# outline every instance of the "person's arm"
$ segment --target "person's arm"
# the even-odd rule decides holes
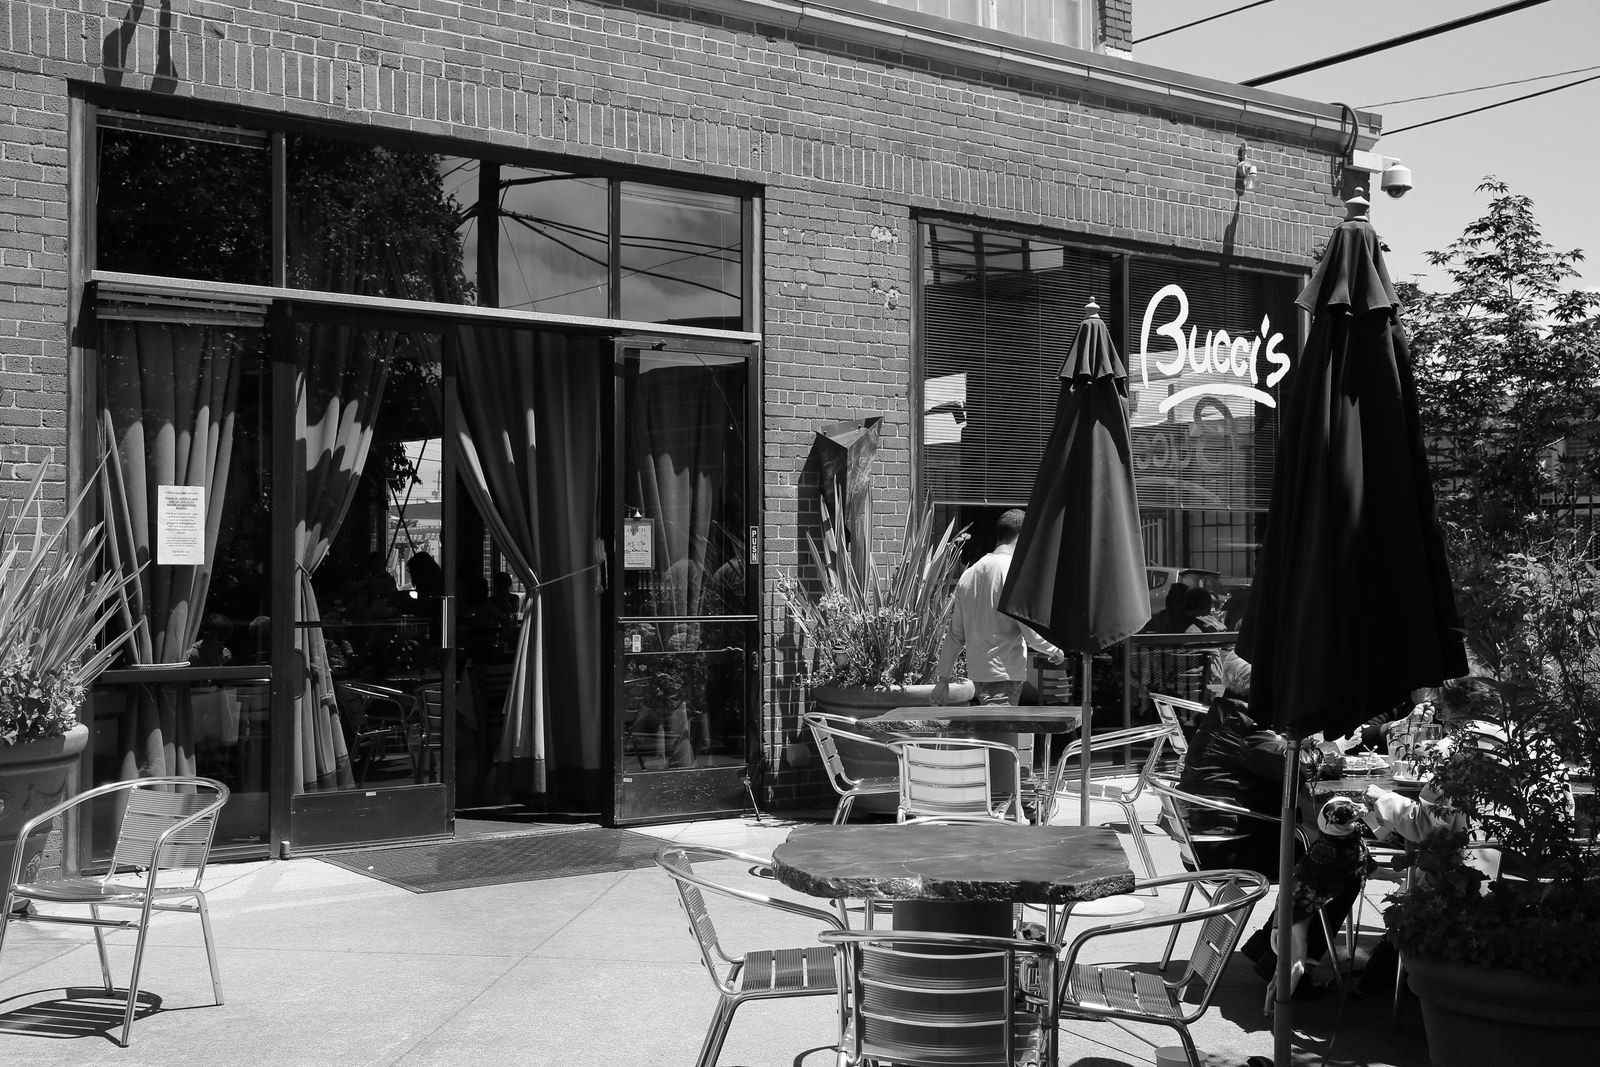
[[[1061,664],[1065,658],[1065,652],[1061,649],[1045,639],[1030,627],[1018,621],[1018,626],[1026,646],[1046,655],[1052,664]]]
[[[1279,783],[1283,782],[1288,746],[1285,736],[1272,731],[1258,731],[1247,736],[1242,747],[1242,761],[1249,772],[1260,778]]]
[[[1409,798],[1370,784],[1365,792],[1372,808],[1365,820],[1375,833],[1385,829],[1399,835],[1409,842],[1419,843],[1439,831],[1458,831],[1466,828],[1465,814],[1456,809]]]

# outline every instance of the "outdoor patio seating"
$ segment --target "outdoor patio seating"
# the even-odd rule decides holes
[[[851,1066],[889,1061],[899,1067],[943,1067],[957,1063],[966,1067],[1009,1067],[1021,1063],[1054,1064],[1055,945],[1039,941],[915,930],[823,931],[820,939],[842,951],[847,1021],[838,1062]]]
[[[224,1003],[206,899],[200,884],[210,852],[217,816],[230,794],[222,783],[206,778],[171,776],[116,782],[85,791],[27,821],[20,831],[0,920],[0,952],[10,923],[20,921],[90,927],[94,929],[104,990],[109,997],[114,991],[103,933],[107,928],[138,931],[119,1044],[127,1047],[137,1004],[140,975],[152,912],[179,912],[199,915],[208,960],[215,1004]],[[71,808],[120,791],[128,794],[109,871],[102,876],[66,878],[18,884],[27,836]],[[19,900],[41,905],[89,905],[90,917],[39,912],[13,913],[13,904]],[[139,909],[137,919],[101,919],[100,908]]]
[[[1025,824],[1019,753],[1015,747],[998,742],[974,739],[917,739],[899,739],[888,743],[899,759],[900,778],[898,819],[902,822],[926,817],[946,821],[982,821],[1007,818]],[[1010,779],[997,790],[994,780],[990,753],[1000,754],[999,765],[1011,767]]]
[[[1169,726],[1157,723],[1090,737],[1089,753],[1149,742],[1150,749],[1134,782],[1129,786],[1106,781],[1091,781],[1087,795],[1091,802],[1116,804],[1121,808],[1148,876],[1154,878],[1157,874],[1135,805],[1150,778],[1155,774],[1171,733]],[[1058,797],[1079,798],[1083,784],[1078,776],[1083,742],[1076,739],[1065,748],[1050,777],[1039,790],[1037,798],[1037,821],[1042,824],[1050,822]]]
[[[710,846],[664,845],[656,851],[655,862],[673,879],[693,937],[719,997],[695,1067],[714,1067],[737,1008],[749,1000],[805,996],[840,995],[834,948],[827,944],[800,948],[751,950],[739,955],[729,955],[721,944],[706,901],[706,893],[815,920],[833,930],[844,929],[843,921],[828,911],[712,881],[695,871],[694,862],[732,861],[747,867],[769,868],[771,860]]]
[[[898,760],[897,755],[890,745],[852,730],[855,721],[845,716],[815,712],[806,714],[802,717],[811,732],[831,785],[840,797],[833,820],[835,824],[847,822],[857,796],[898,794],[900,779],[896,776],[871,776],[851,777],[840,749],[840,740],[851,746],[859,746],[868,751],[879,751],[889,758]]]
[[[1185,884],[1185,901],[1195,885],[1208,884],[1209,906],[1200,910],[1102,925],[1079,934],[1067,948],[1062,964],[1058,1018],[1140,1021],[1168,1026],[1177,1031],[1191,1067],[1204,1067],[1187,1027],[1204,1015],[1219,980],[1256,903],[1266,894],[1269,884],[1265,876],[1245,870],[1211,870],[1171,876],[1140,883],[1139,889]],[[1171,946],[1184,927],[1200,926],[1184,973],[1175,981],[1125,964],[1101,965],[1078,963],[1081,952],[1091,943],[1104,938],[1118,938],[1119,955],[1129,933],[1168,926],[1173,931],[1161,965],[1164,971]]]
[[[1190,831],[1186,807],[1199,807],[1278,825],[1280,821],[1277,816],[1264,814],[1213,798],[1199,796],[1178,790],[1171,782],[1153,777],[1148,786],[1162,801],[1161,825],[1178,846],[1181,860],[1188,870],[1202,874],[1194,846],[1198,844],[1217,843],[1239,840],[1244,834],[1207,833]],[[1196,891],[1210,904],[1215,901],[1215,886],[1209,878],[1198,877],[1188,880],[1179,908],[1180,914],[1186,912]],[[1319,911],[1318,917],[1328,949],[1333,955],[1335,979],[1342,986],[1344,978],[1334,937],[1325,913]],[[1161,960],[1161,970],[1166,969],[1177,940],[1178,930],[1173,928]],[[1353,959],[1355,934],[1352,914],[1346,921],[1347,954]],[[1302,847],[1307,844],[1306,831],[1296,826],[1295,833]]]

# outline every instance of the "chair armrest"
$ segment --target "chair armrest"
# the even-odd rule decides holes
[[[1259,901],[1271,887],[1268,880],[1257,872],[1235,869],[1227,869],[1180,874],[1137,882],[1134,890],[1183,883],[1231,880],[1252,883],[1242,899],[1200,909],[1109,924],[1091,928],[1078,935],[1067,948],[1063,969],[1070,972],[1082,947],[1095,938],[1150,929],[1169,927],[1208,919]]]
[[[993,951],[1010,951],[1029,954],[1054,960],[1057,947],[1047,942],[1027,939],[914,930],[855,930],[841,929],[821,932],[818,939],[828,944],[872,942],[925,943]]]
[[[1119,747],[1155,740],[1168,735],[1171,731],[1166,725],[1157,723],[1145,725],[1093,736],[1090,740],[1090,753],[1110,748]],[[1062,760],[1079,755],[1082,745],[1081,738],[1070,742],[1063,751]]]
[[[1255,819],[1275,824],[1281,821],[1279,816],[1262,813],[1217,798],[1203,797],[1181,791],[1164,779],[1153,777],[1148,781],[1148,787],[1153,791],[1181,802],[1195,806]]]
[[[845,923],[832,912],[760,893],[723,884],[703,877],[690,870],[685,870],[665,861],[666,854],[677,849],[694,849],[692,845],[678,845],[669,843],[659,847],[656,853],[656,864],[672,878],[691,884],[702,890],[730,898],[817,920],[835,929],[845,929]],[[753,868],[771,869],[772,860],[727,850],[719,850],[725,854],[716,855],[717,861],[731,861],[748,864]]]

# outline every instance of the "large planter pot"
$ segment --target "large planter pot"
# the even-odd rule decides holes
[[[1587,1063],[1600,1045],[1600,987],[1537,977],[1523,972],[1443,963],[1408,955],[1405,960],[1410,986],[1421,1002],[1432,1067],[1485,1067],[1519,1063]]]
[[[0,894],[9,883],[17,836],[23,824],[45,810],[67,799],[71,770],[78,762],[89,736],[88,726],[78,724],[61,737],[0,747]],[[41,827],[28,841],[23,861],[22,877],[25,882],[36,874],[50,831]]]
[[[868,718],[887,709],[912,706],[930,706],[934,685],[911,685],[894,691],[847,687],[820,686],[810,690],[816,711],[853,718]],[[881,749],[841,740],[838,749],[847,773],[853,778],[876,777],[893,777],[899,773],[895,759]],[[882,813],[893,812],[897,806],[897,798],[891,795],[864,796],[855,801],[854,810]],[[970,703],[975,694],[975,686],[968,680],[951,681],[948,703],[958,705]]]

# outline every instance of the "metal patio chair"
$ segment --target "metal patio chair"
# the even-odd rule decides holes
[[[1206,715],[1210,711],[1205,704],[1183,698],[1151,692],[1149,696],[1162,723],[1173,731],[1168,743],[1178,758],[1178,768],[1179,772],[1188,753],[1188,737],[1183,731],[1185,712],[1191,722],[1198,716]]]
[[[820,940],[841,950],[847,1025],[838,1061],[847,1067],[891,1062],[897,1067],[1014,1067],[1018,1064],[1055,1065],[1056,947],[1049,942],[925,931],[823,931]]]
[[[1088,797],[1091,802],[1116,804],[1121,808],[1148,876],[1154,878],[1157,874],[1135,806],[1149,779],[1153,777],[1170,736],[1170,727],[1157,723],[1090,737],[1090,753],[1136,744],[1150,743],[1151,747],[1132,786],[1103,781],[1090,781]],[[1065,748],[1049,779],[1042,783],[1037,796],[1039,825],[1048,824],[1054,813],[1058,797],[1078,798],[1082,787],[1079,762],[1083,744],[1079,738]]]
[[[898,821],[927,818],[951,821],[982,821],[990,819],[1025,821],[1019,754],[1013,746],[988,740],[939,738],[902,738],[888,743],[899,759],[900,779]],[[989,755],[995,751],[1010,759],[1011,775],[1003,790],[995,792]]]
[[[900,779],[896,776],[872,776],[852,777],[846,769],[839,745],[841,740],[869,751],[881,751],[890,759],[898,758],[889,744],[853,731],[855,720],[834,714],[811,712],[802,716],[810,730],[832,786],[840,797],[833,820],[834,825],[847,822],[855,799],[860,796],[898,794]]]
[[[1168,885],[1209,883],[1210,904],[1204,909],[1099,926],[1078,935],[1067,948],[1061,968],[1061,996],[1057,1011],[1058,1019],[1112,1020],[1121,1019],[1169,1026],[1178,1033],[1191,1067],[1204,1067],[1187,1027],[1204,1015],[1219,980],[1256,903],[1264,896],[1270,884],[1261,874],[1243,870],[1213,870],[1169,876],[1140,883],[1138,888],[1158,888]],[[1173,929],[1168,948],[1183,926],[1199,925],[1195,946],[1183,974],[1174,981],[1124,965],[1082,964],[1077,960],[1084,947],[1097,940],[1168,926]],[[1116,952],[1124,956],[1126,940],[1119,940]]]
[[[1248,835],[1234,833],[1198,833],[1191,831],[1185,806],[1204,808],[1277,825],[1281,824],[1279,818],[1213,798],[1196,796],[1182,791],[1165,779],[1153,778],[1148,786],[1161,800],[1163,811],[1161,825],[1178,846],[1181,860],[1189,872],[1201,871],[1194,847],[1198,843],[1222,843],[1238,840]],[[1343,987],[1344,971],[1339,958],[1337,944],[1324,912],[1319,911],[1318,916],[1328,950],[1332,955],[1336,982]],[[1187,883],[1179,909],[1180,914],[1186,911],[1196,891],[1210,904],[1214,899],[1211,883],[1206,878],[1196,878]],[[1346,918],[1346,955],[1353,960],[1355,949],[1354,913]],[[1174,928],[1161,959],[1161,970],[1166,969],[1176,943],[1178,931]],[[1302,847],[1308,847],[1309,841],[1303,828],[1295,827],[1296,837]]]
[[[832,929],[844,929],[843,921],[828,911],[711,881],[694,870],[695,861],[733,861],[757,871],[769,869],[771,860],[714,847],[668,844],[658,848],[654,861],[672,878],[704,964],[719,996],[695,1067],[715,1066],[736,1009],[749,1000],[840,994],[834,948],[825,944],[799,948],[748,951],[731,957],[722,947],[705,899],[707,893],[816,920]]]
[[[216,1005],[224,1002],[206,898],[199,885],[207,863],[218,813],[230,795],[227,786],[208,778],[169,776],[110,783],[79,794],[27,821],[20,831],[0,922],[0,952],[9,923],[21,921],[93,927],[106,995],[114,993],[103,933],[106,929],[138,930],[119,1045],[127,1047],[136,1008],[140,974],[152,912],[199,914]],[[128,792],[110,868],[105,875],[18,884],[26,837],[58,815],[87,801],[121,791]],[[13,904],[20,899],[38,905],[86,904],[90,917],[41,913],[12,914]],[[102,919],[101,908],[139,909],[137,919]],[[133,868],[136,879],[125,878],[125,868]],[[164,881],[162,875],[183,872]]]

